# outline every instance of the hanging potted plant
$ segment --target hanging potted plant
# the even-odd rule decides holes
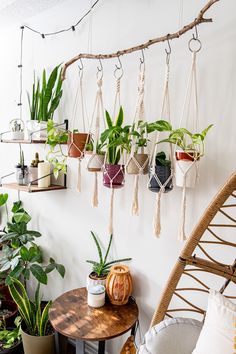
[[[86,146],[85,157],[87,161],[87,168],[89,172],[100,172],[102,169],[103,164],[104,166],[105,155],[105,151],[103,150],[105,145],[105,142],[101,142],[101,140],[100,140],[96,143],[92,137],[91,136],[90,141]]]
[[[140,174],[148,174],[148,168],[149,158],[148,154],[144,152],[145,148],[147,147],[148,139],[148,123],[141,120],[138,120],[137,127],[133,124],[128,134],[129,138],[127,149],[128,153],[126,167],[126,173],[135,175]]]
[[[21,317],[19,316],[15,319],[14,323],[15,327],[9,327],[7,326],[5,321],[0,321],[0,353],[3,354],[18,354],[22,352],[22,348],[21,333],[20,334],[21,328],[20,329],[21,321]]]
[[[30,115],[31,120],[27,122],[28,133],[31,138],[37,140],[45,140],[47,136],[47,122],[49,119],[53,119],[54,114],[60,102],[63,92],[62,87],[62,83],[60,65],[57,65],[52,71],[47,81],[46,69],[43,70],[41,82],[39,78],[35,79],[35,75],[32,89],[32,93],[27,92]]]
[[[111,118],[108,112],[106,110],[106,122],[108,127],[101,135],[101,141],[104,142],[106,141],[106,154],[105,165],[103,175],[103,185],[109,188],[117,189],[123,187],[124,183],[124,175],[125,171],[124,168],[124,164],[120,164],[121,157],[123,153],[125,147],[124,134],[124,130],[122,126],[123,122],[123,110],[121,106],[119,112],[119,113],[115,122],[113,123]]]
[[[13,299],[18,306],[19,312],[22,318],[22,322],[21,329],[23,346],[25,354],[32,354],[32,347],[35,354],[54,354],[54,333],[52,328],[49,322],[49,309],[51,304],[50,300],[42,310],[40,294],[40,284],[38,284],[34,300],[30,299],[27,293],[24,285],[18,280],[14,278],[11,278],[11,283],[9,287],[10,292]]]
[[[164,192],[168,192],[172,190],[173,189],[173,185],[172,178],[170,178],[171,174],[171,161],[166,158],[166,156],[165,152],[161,151],[156,154],[155,161],[155,166],[151,166],[150,167],[149,175],[150,179],[148,186],[149,190],[156,193],[160,192],[161,186],[164,186]],[[155,170],[153,170],[153,167],[154,167]]]
[[[211,124],[200,133],[192,133],[188,130],[184,128],[180,128],[175,130],[172,130],[168,138],[161,141],[158,143],[168,142],[176,146],[175,157],[175,181],[177,186],[183,187],[185,179],[185,186],[189,188],[194,188],[196,183],[197,175],[197,166],[196,164],[205,153],[205,139],[208,132],[213,125]]]
[[[90,139],[90,134],[86,133],[81,133],[77,130],[76,129],[72,131],[74,132],[68,132],[68,139],[67,143],[68,147],[68,156],[71,157],[76,158],[80,158],[84,157],[84,153],[86,145],[87,144],[89,143]]]
[[[99,261],[87,260],[88,263],[92,264],[92,271],[87,278],[87,289],[94,286],[98,284],[104,285],[105,287],[106,283],[106,279],[112,265],[114,264],[131,260],[131,258],[120,259],[111,261],[108,261],[108,258],[112,242],[113,237],[111,234],[109,241],[108,246],[106,250],[105,255],[103,255],[101,244],[100,244],[98,239],[95,235],[91,230],[91,235],[95,243],[98,253]]]

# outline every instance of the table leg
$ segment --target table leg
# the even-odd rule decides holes
[[[55,348],[56,354],[66,354],[67,352],[67,338],[58,332],[55,332]]]
[[[136,331],[136,327],[137,323],[135,323],[133,327],[131,329],[131,336],[132,334],[135,338]]]
[[[105,354],[105,341],[99,341],[98,344],[98,354]]]
[[[85,342],[81,340],[76,340],[76,354],[85,354]]]

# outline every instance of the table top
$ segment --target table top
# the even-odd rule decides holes
[[[130,330],[136,322],[138,318],[138,308],[136,302],[130,297],[128,304],[119,306],[113,305],[107,301],[103,307],[99,308],[92,308],[87,305],[87,288],[79,288],[67,292],[60,296],[52,303],[49,314],[50,321],[54,329],[58,332],[67,337],[74,339],[97,341],[105,340],[120,336]]]

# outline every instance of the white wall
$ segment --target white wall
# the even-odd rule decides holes
[[[217,2],[206,16],[213,16],[213,24],[204,24],[199,27],[199,35],[203,44],[198,60],[200,116],[200,125],[202,129],[212,122],[214,126],[208,137],[206,157],[201,161],[200,174],[197,189],[188,192],[187,230],[190,231],[219,187],[235,168],[235,138],[236,126],[235,119],[236,73],[234,69],[236,52],[234,40],[236,33],[236,5],[234,0]],[[108,239],[107,230],[110,191],[102,187],[100,178],[99,197],[99,208],[95,209],[91,208],[91,198],[93,178],[83,167],[83,190],[79,195],[76,191],[77,160],[68,159],[68,189],[64,191],[34,194],[20,194],[25,206],[33,216],[32,226],[42,232],[43,236],[40,241],[46,252],[65,265],[67,270],[66,276],[63,281],[55,274],[50,279],[49,286],[44,289],[45,298],[54,298],[67,290],[84,285],[89,268],[84,260],[96,257],[96,251],[89,234],[89,230],[95,230],[105,245]],[[140,217],[130,216],[132,189],[132,177],[128,176],[124,190],[117,191],[115,198],[114,242],[113,249],[114,256],[132,256],[131,268],[134,279],[134,293],[140,308],[141,330],[146,331],[163,287],[183,245],[177,241],[177,234],[180,211],[181,190],[177,188],[163,198],[162,213],[162,234],[160,240],[154,237],[152,231],[152,221],[155,199],[155,195],[146,189],[147,178],[141,178],[140,189]],[[179,18],[179,1],[102,0],[96,8],[93,14],[92,52],[112,52],[140,43],[157,36],[177,30]],[[48,38],[44,40],[29,32],[25,32],[24,51],[24,91],[30,89],[34,70],[39,74],[44,67],[50,68],[69,59],[76,54],[87,51],[89,17],[75,32]],[[19,115],[15,104],[18,100],[19,78],[17,66],[19,57],[19,46],[20,30],[18,25],[3,29],[0,34],[1,54],[0,58],[1,76],[0,92],[1,102],[0,107],[1,131],[7,128],[9,120]],[[184,97],[191,56],[186,44],[192,35],[188,33],[179,39],[172,42],[171,73],[171,104],[173,125],[178,126]],[[162,85],[164,76],[165,43],[151,47],[145,51],[147,77],[146,90],[146,118],[151,121],[158,119],[160,110]],[[56,30],[74,23],[86,10],[91,2],[87,0],[79,1],[69,0],[33,18],[25,19],[26,23],[45,32]],[[121,92],[126,121],[130,122],[134,115],[139,63],[139,52],[123,58],[124,75]],[[73,100],[78,82],[78,70],[76,64],[69,68],[64,86],[64,92],[62,104],[59,110],[58,119],[71,118]],[[96,62],[84,61],[85,91],[88,112],[91,117],[96,88]],[[113,75],[116,61],[104,62],[104,98],[106,109],[111,110],[114,98],[115,82]],[[1,176],[9,172],[18,161],[18,149],[16,145],[0,144]],[[184,1],[184,24],[190,22],[196,15],[205,1]],[[26,158],[30,161],[35,151],[39,151],[42,157],[46,153],[43,146],[31,145],[24,148]],[[118,339],[108,346],[109,354],[116,354],[121,343]],[[26,98],[24,93],[24,120],[29,119]],[[17,199],[17,192],[9,192],[12,201]]]

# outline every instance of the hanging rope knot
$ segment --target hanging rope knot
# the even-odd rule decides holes
[[[100,90],[102,87],[102,82],[103,84],[102,79],[101,77],[97,82],[97,85]]]
[[[120,83],[121,79],[119,78],[118,77],[116,84],[116,89],[118,95],[120,92]]]

